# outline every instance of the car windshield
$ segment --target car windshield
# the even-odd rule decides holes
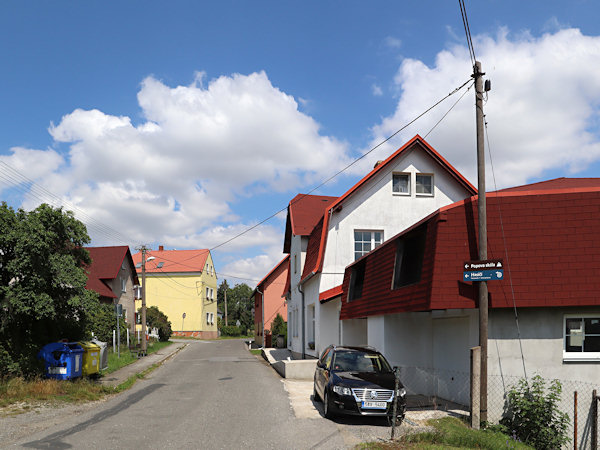
[[[355,351],[336,351],[334,357],[333,366],[333,370],[338,371],[372,372],[380,373],[383,372],[390,372],[391,368],[383,356],[377,354]]]

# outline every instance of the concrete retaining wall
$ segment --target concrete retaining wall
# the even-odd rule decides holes
[[[317,360],[315,359],[304,360],[282,359],[279,360],[273,357],[272,353],[273,349],[267,349],[262,349],[262,355],[282,377],[288,379],[313,380]]]

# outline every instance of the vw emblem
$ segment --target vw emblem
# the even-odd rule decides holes
[[[370,396],[372,399],[376,399],[378,396],[377,392],[375,391],[370,391]]]

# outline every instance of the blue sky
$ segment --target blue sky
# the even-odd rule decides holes
[[[94,245],[161,244],[169,248],[212,248],[284,207],[299,192],[307,192],[469,78],[471,72],[458,2],[442,0],[417,2],[377,1],[240,2],[144,1],[111,2],[41,1],[3,2],[0,8],[1,87],[0,159],[76,209],[89,228]],[[600,138],[598,134],[600,43],[597,5],[591,1],[517,1],[484,0],[466,2],[476,53],[493,84],[486,106],[498,188],[560,176],[600,176]],[[218,272],[254,282],[282,258],[284,215],[279,216],[212,253]],[[474,182],[474,114],[472,90],[426,139],[466,176]],[[425,135],[456,100],[458,95],[316,193],[339,196],[371,168],[374,161],[388,155],[416,133]],[[33,208],[46,197],[0,165],[1,198],[16,207]],[[101,223],[122,234],[103,231]]]

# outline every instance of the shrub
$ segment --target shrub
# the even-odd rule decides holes
[[[156,327],[158,329],[159,341],[163,342],[168,341],[172,334],[171,322],[167,319],[169,318],[155,306],[151,306],[146,309],[146,321],[149,327],[152,328]]]
[[[221,329],[221,334],[224,336],[241,336],[242,334],[242,330],[240,327],[236,326],[222,326]]]
[[[528,384],[527,379],[522,379],[508,393],[505,415],[499,423],[507,428],[508,433],[533,446],[537,449],[554,449],[559,448],[570,441],[567,432],[569,417],[567,413],[559,411],[558,404],[562,390],[562,384],[557,380],[553,380],[546,390],[544,378],[536,374]]]

